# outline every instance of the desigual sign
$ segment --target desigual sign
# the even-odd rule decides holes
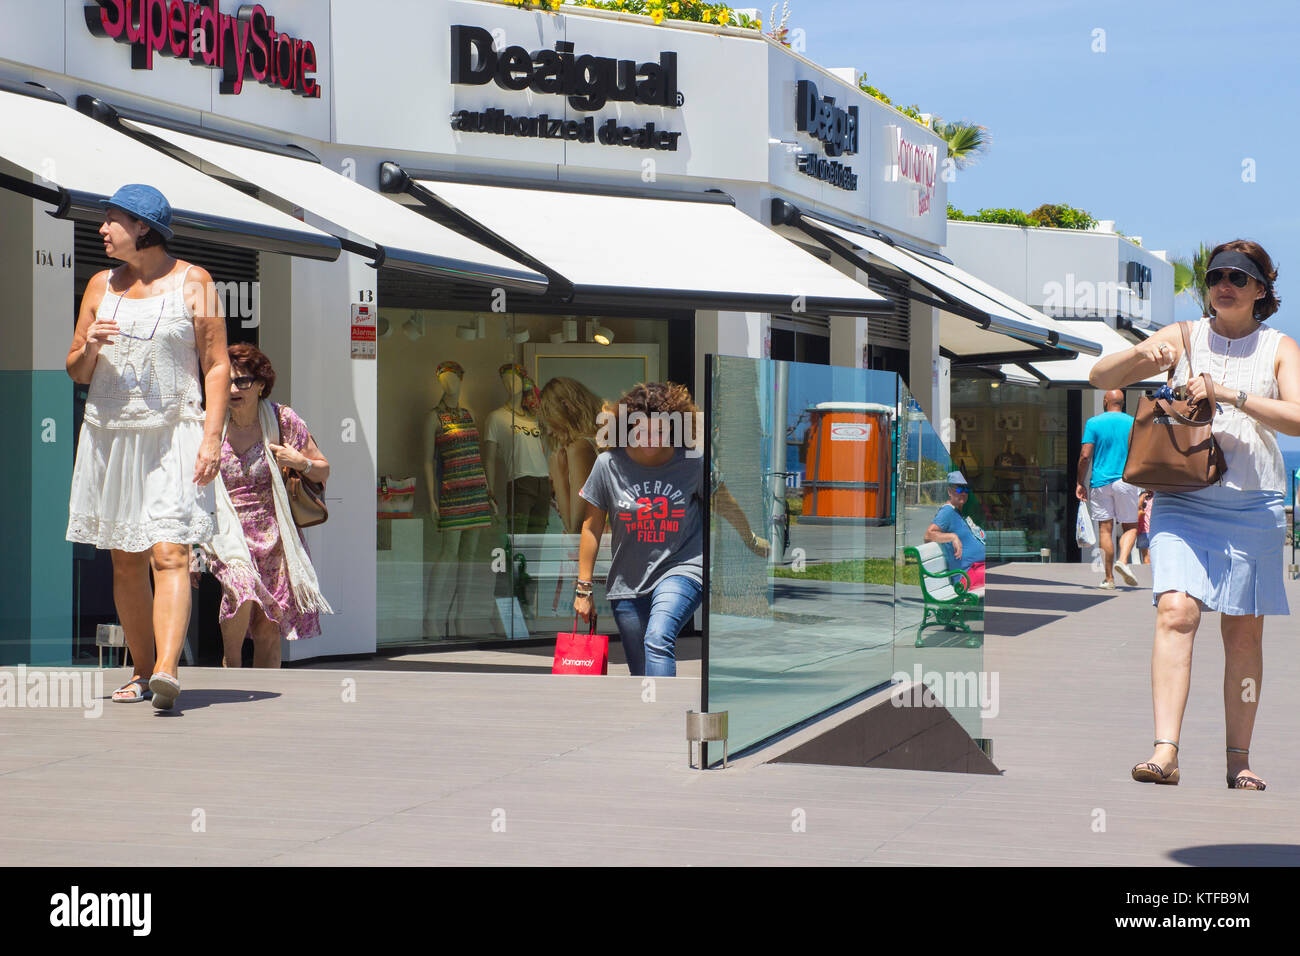
[[[492,34],[485,28],[455,24],[451,28],[451,84],[483,87],[491,83],[503,91],[551,94],[565,97],[570,107],[581,112],[597,112],[609,102],[625,102],[676,109],[685,100],[677,88],[677,53],[661,51],[658,62],[641,62],[576,53],[572,42],[557,41],[553,50],[528,51],[523,46],[505,46],[499,50]],[[480,110],[460,109],[450,117],[453,130],[534,139],[550,139],[676,152],[681,132],[660,129],[654,122],[629,126],[610,118],[598,124],[595,118],[567,119],[547,113],[515,116],[504,108],[491,107]]]
[[[246,79],[288,90],[305,97],[319,98],[322,90],[314,75],[318,65],[315,44],[276,30],[276,20],[259,4],[241,5],[234,15],[221,13],[218,0],[205,3],[180,0],[98,0],[85,6],[84,16],[91,34],[131,45],[131,69],[152,69],[154,54],[190,60],[194,64],[224,71],[219,89],[222,94],[239,94]]]
[[[813,81],[801,80],[797,85],[796,128],[819,141],[827,157],[858,153],[858,108],[852,105],[846,109],[838,107],[834,98],[821,96]],[[848,166],[833,159],[827,160],[813,154],[804,153],[798,157],[797,168],[807,175],[846,190],[856,190],[858,177]]]

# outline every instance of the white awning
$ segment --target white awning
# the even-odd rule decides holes
[[[1016,364],[1002,364],[999,370],[1005,381],[1015,384],[1038,386],[1042,384],[1042,379]]]
[[[1081,356],[1073,360],[1057,362],[1027,363],[1035,372],[1047,380],[1050,385],[1060,387],[1092,387],[1088,381],[1089,375],[1098,358]],[[1103,357],[1131,349],[1132,344],[1102,320],[1068,320],[1058,319],[1054,322],[1071,334],[1092,339],[1100,343]],[[1165,382],[1164,376],[1135,383],[1131,387],[1157,386]]]
[[[967,274],[935,259],[909,251],[879,238],[863,234],[814,217],[804,216],[803,220],[814,234],[822,232],[908,275],[944,299],[954,300],[987,317],[989,325],[982,329],[969,315],[953,312],[941,312],[940,345],[945,351],[957,356],[1041,351],[1045,345],[1094,355],[1099,348],[1095,342],[1065,334],[1049,319],[1026,306],[1014,308],[1007,304],[1003,295],[992,296],[964,281]]]
[[[125,116],[120,119],[125,126],[160,139],[196,159],[202,160],[311,212],[376,247],[377,263],[461,280],[541,293],[547,289],[546,277],[308,158],[244,146],[148,123]]]
[[[888,301],[800,248],[721,199],[652,198],[545,189],[491,186],[416,179],[413,190],[424,201],[472,221],[572,284],[574,304],[594,305],[651,298],[679,302],[682,308],[859,314],[880,310]]]
[[[74,110],[49,95],[31,95],[0,89],[0,127],[7,131],[0,139],[0,157],[38,177],[34,184],[7,178],[4,185],[57,205],[56,216],[102,222],[103,202],[126,183],[146,183],[160,190],[173,208],[172,228],[176,235],[257,249],[330,260],[337,259],[341,246],[339,240]]]
[[[1070,322],[1049,316],[993,285],[951,263],[927,257],[920,257],[934,269],[967,286],[987,298],[991,299],[1021,318],[1058,333],[1058,341],[1083,355],[1097,356],[1104,353],[1103,343],[1088,333],[1105,324],[1088,321],[1080,322]]]

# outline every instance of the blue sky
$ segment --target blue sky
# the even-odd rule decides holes
[[[1300,139],[1295,117],[1300,100],[1300,3],[1258,2],[1238,7],[1202,1],[1066,0],[901,3],[870,0],[791,0],[790,27],[806,31],[806,55],[826,67],[854,66],[894,100],[951,119],[968,119],[990,128],[991,150],[949,185],[949,200],[967,212],[983,207],[1033,208],[1044,202],[1060,202],[1085,209],[1097,219],[1112,219],[1125,234],[1141,236],[1144,247],[1189,257],[1199,243],[1253,237],[1269,251],[1279,269],[1278,290],[1283,306],[1270,324],[1300,339],[1300,186],[1294,164]],[[1177,319],[1195,318],[1200,312],[1183,296],[1176,305]],[[1255,182],[1242,181],[1245,159],[1254,159]],[[1095,29],[1104,30],[1105,52],[1093,52]]]

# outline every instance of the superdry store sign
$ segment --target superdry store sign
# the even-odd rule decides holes
[[[796,126],[799,131],[806,133],[821,143],[826,156],[833,157],[856,154],[858,150],[858,110],[855,105],[845,109],[836,106],[834,98],[821,96],[815,84],[804,79],[797,84]],[[857,190],[859,178],[850,167],[833,159],[824,159],[814,153],[803,153],[798,157],[797,168],[807,175],[846,190]]]
[[[492,33],[478,27],[455,25],[451,27],[451,83],[457,85],[484,86],[492,82],[503,91],[563,95],[574,110],[595,113],[610,101],[676,108],[685,101],[677,86],[677,54],[661,51],[658,62],[641,62],[576,53],[572,43],[557,41],[554,50],[529,51],[518,45],[497,50]],[[659,129],[653,121],[639,126],[624,125],[612,118],[600,122],[594,117],[570,119],[545,113],[528,116],[513,115],[502,107],[479,110],[462,109],[451,115],[453,130],[537,139],[553,139],[655,150],[676,151],[681,133]]]
[[[234,15],[222,13],[217,0],[206,3],[175,0],[100,0],[83,8],[88,29],[95,35],[131,45],[131,68],[152,70],[154,54],[190,60],[193,64],[224,71],[219,88],[221,94],[240,94],[245,79],[285,89],[301,96],[319,98],[322,92],[314,76],[318,64],[314,43],[277,30],[276,19],[259,4],[240,5]]]

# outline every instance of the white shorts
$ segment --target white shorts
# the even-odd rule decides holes
[[[1141,489],[1120,479],[1113,482],[1104,486],[1091,488],[1089,495],[1089,509],[1093,521],[1117,521],[1123,524],[1128,523],[1137,524]]]

